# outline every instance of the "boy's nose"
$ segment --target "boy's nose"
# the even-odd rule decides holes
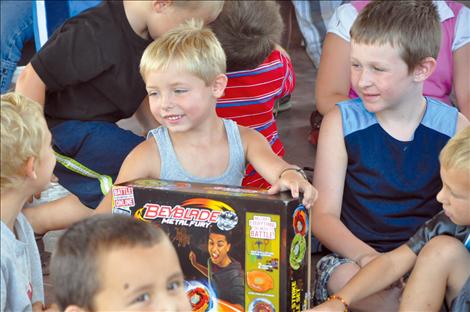
[[[367,87],[371,85],[371,81],[369,72],[366,70],[362,70],[360,74],[359,75],[358,86],[364,88],[362,87]]]
[[[436,196],[437,201],[441,203],[442,204],[448,203],[447,202],[447,198],[446,193],[443,187],[438,193]]]

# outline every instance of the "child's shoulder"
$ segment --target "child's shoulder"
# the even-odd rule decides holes
[[[346,136],[357,131],[370,127],[372,125],[377,123],[377,120],[375,114],[368,111],[360,98],[356,98],[336,103],[340,113],[344,136]]]
[[[426,97],[427,105],[425,114],[423,117],[421,124],[426,127],[433,130],[448,136],[451,137],[455,134],[458,120],[458,110],[454,107],[446,104],[436,99],[430,97]]]

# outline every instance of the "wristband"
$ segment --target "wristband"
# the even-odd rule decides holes
[[[336,295],[332,295],[327,298],[327,301],[334,300],[338,300],[343,304],[344,308],[344,312],[348,312],[349,310],[349,306],[345,300],[340,296]]]
[[[300,168],[291,167],[283,169],[279,175],[279,179],[281,178],[283,174],[287,171],[295,171],[302,175],[303,178],[308,181],[307,177],[303,169]]]

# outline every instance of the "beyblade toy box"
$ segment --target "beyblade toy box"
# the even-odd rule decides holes
[[[210,311],[237,311],[270,312],[301,311],[309,308],[310,290],[310,226],[309,211],[287,192],[276,195],[269,195],[264,191],[252,189],[226,186],[159,180],[136,180],[114,186],[112,191],[113,199],[113,213],[130,215],[144,222],[151,222],[166,232],[176,249],[185,278],[185,289],[190,301],[193,311],[203,312]]]

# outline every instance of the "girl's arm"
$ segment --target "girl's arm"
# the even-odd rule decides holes
[[[470,43],[468,43],[456,50],[453,54],[453,88],[456,96],[457,106],[462,114],[468,119],[470,119],[470,83],[469,79],[470,65]]]
[[[134,148],[125,159],[120,169],[120,171],[114,185],[140,178],[153,178],[158,179],[160,175],[160,159],[157,144],[153,138],[149,138]],[[103,199],[95,211],[97,213],[111,213],[112,206],[111,193],[110,191]]]
[[[340,297],[349,305],[377,292],[386,288],[401,278],[405,274],[413,268],[417,257],[409,247],[405,244],[394,250],[378,257],[371,262],[362,269],[338,292],[335,295]],[[316,307],[313,311],[343,311],[345,306],[337,299],[328,301],[321,305]]]
[[[330,250],[353,260],[360,266],[379,254],[374,249],[356,237],[343,223],[340,219],[343,195],[343,191],[347,166],[347,154],[344,142],[340,109],[336,107],[325,116],[321,126],[315,164],[314,181],[314,185],[318,191],[319,196],[313,208],[312,223],[312,229],[315,236]]]
[[[302,173],[296,170],[285,170],[288,168],[293,168],[298,169],[298,167],[290,164],[285,161],[273,152],[265,137],[258,132],[248,128],[239,126],[240,131],[245,151],[246,159],[264,179],[266,179],[272,186],[269,192],[271,195],[280,191],[290,190],[293,197],[298,199],[299,192],[303,192],[303,203],[307,208],[311,208],[317,196],[317,192],[314,188],[303,175]]]
[[[337,35],[332,33],[327,33],[323,45],[319,68],[316,80],[315,92],[316,110],[324,115],[334,108],[336,103],[349,99],[350,77],[350,43],[346,41]]]

